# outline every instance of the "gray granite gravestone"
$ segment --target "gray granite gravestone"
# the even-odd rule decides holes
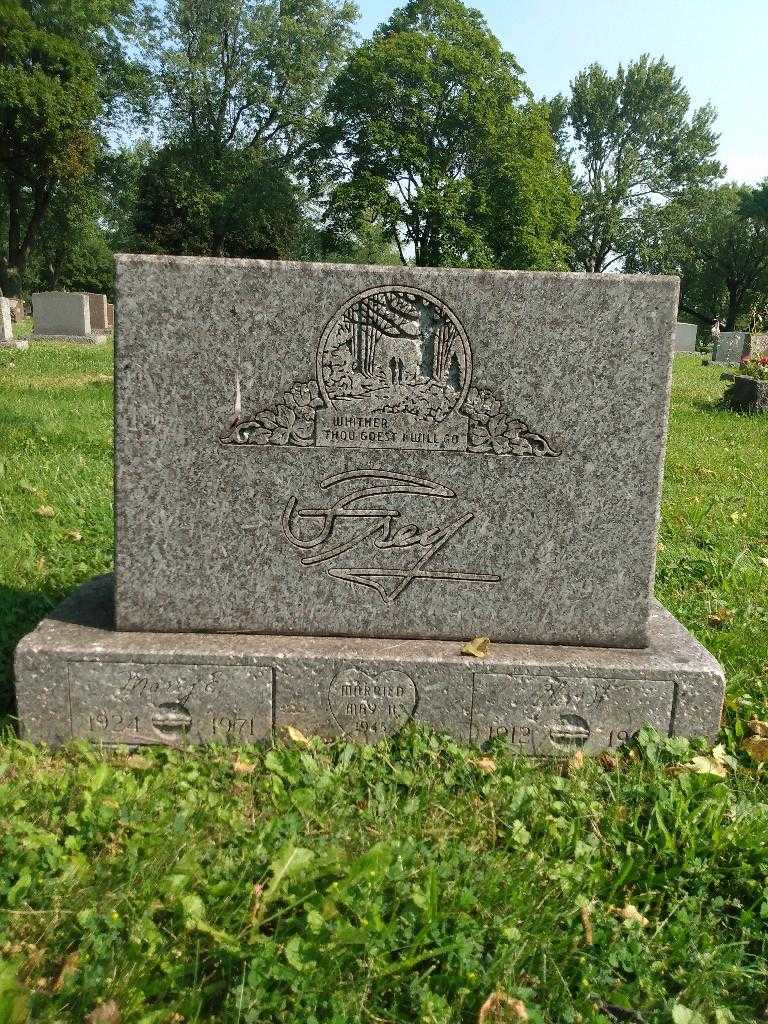
[[[33,338],[46,339],[51,338],[87,342],[103,341],[105,335],[103,330],[94,330],[91,323],[89,296],[85,293],[53,292],[44,292],[32,294],[33,322]]]
[[[748,353],[748,333],[743,332],[720,332],[712,358],[712,362],[730,365],[735,365],[739,363],[742,357]]]
[[[692,353],[696,351],[697,329],[696,325],[678,321],[675,325],[674,336],[674,352]]]
[[[547,754],[619,745],[647,721],[664,732],[715,735],[724,683],[719,665],[651,598],[677,286],[671,278],[439,270],[127,256],[118,259],[115,611],[111,581],[94,582],[76,595],[20,645],[17,655],[17,697],[26,735],[56,742],[70,735],[127,743],[260,739],[278,725],[366,740],[390,734],[411,718],[478,743],[500,734],[525,752]],[[461,656],[461,641],[479,633],[494,638],[490,656],[482,661]]]

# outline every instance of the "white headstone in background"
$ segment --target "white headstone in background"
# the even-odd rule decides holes
[[[712,362],[730,365],[737,365],[744,354],[747,354],[747,343],[749,336],[746,332],[720,332],[717,338],[717,344],[712,356]]]
[[[696,352],[697,325],[684,322],[677,322],[673,336],[673,350],[675,353],[680,352]]]
[[[28,347],[28,342],[25,340],[14,340],[13,333],[11,311],[12,300],[0,296],[0,348],[7,348],[24,349]]]
[[[12,325],[10,303],[8,299],[0,297],[0,345],[6,346],[13,341]]]

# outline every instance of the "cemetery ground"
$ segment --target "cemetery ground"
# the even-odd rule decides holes
[[[643,732],[624,752],[551,765],[515,759],[496,746],[481,752],[414,729],[374,748],[283,736],[269,749],[101,751],[79,743],[54,752],[15,740],[9,719],[0,750],[0,1021],[180,1022],[185,1021],[445,1024],[503,1021],[717,1024],[763,1020],[768,1012],[768,801],[760,765],[745,749],[752,719],[768,719],[768,417],[741,417],[718,408],[721,368],[702,367],[699,356],[676,357],[657,575],[657,595],[725,665],[729,685],[720,746],[712,750]],[[15,644],[68,590],[111,565],[112,349],[42,344],[0,354],[0,683],[10,710],[10,658]]]

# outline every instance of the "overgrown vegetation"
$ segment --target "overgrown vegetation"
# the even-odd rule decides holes
[[[515,760],[498,748],[481,752],[413,730],[375,749],[299,740],[264,750],[100,751],[77,744],[58,752],[32,748],[7,733],[0,747],[0,1021],[143,1023],[182,1021],[473,1024],[492,992],[509,996],[486,1022],[517,1020],[514,1000],[522,1000],[530,1021],[719,1024],[760,1020],[767,1007],[768,805],[760,770],[742,747],[749,719],[768,717],[768,417],[739,417],[720,408],[720,370],[677,356],[658,569],[658,595],[723,662],[730,678],[722,748],[711,755],[688,743],[644,734],[623,754],[553,766]],[[0,636],[6,685],[12,647],[49,607],[82,579],[109,568],[111,555],[111,352],[103,348],[34,345],[28,352],[0,352]]]

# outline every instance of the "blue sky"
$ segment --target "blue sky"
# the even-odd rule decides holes
[[[768,176],[768,0],[576,0],[467,0],[481,11],[505,48],[512,51],[526,71],[527,82],[537,96],[565,91],[576,72],[595,61],[612,70],[645,52],[666,57],[675,67],[697,106],[710,101],[718,111],[717,129],[720,134],[720,160],[728,166],[728,179],[754,183]],[[363,16],[358,29],[366,36],[400,4],[394,0],[357,0]]]

